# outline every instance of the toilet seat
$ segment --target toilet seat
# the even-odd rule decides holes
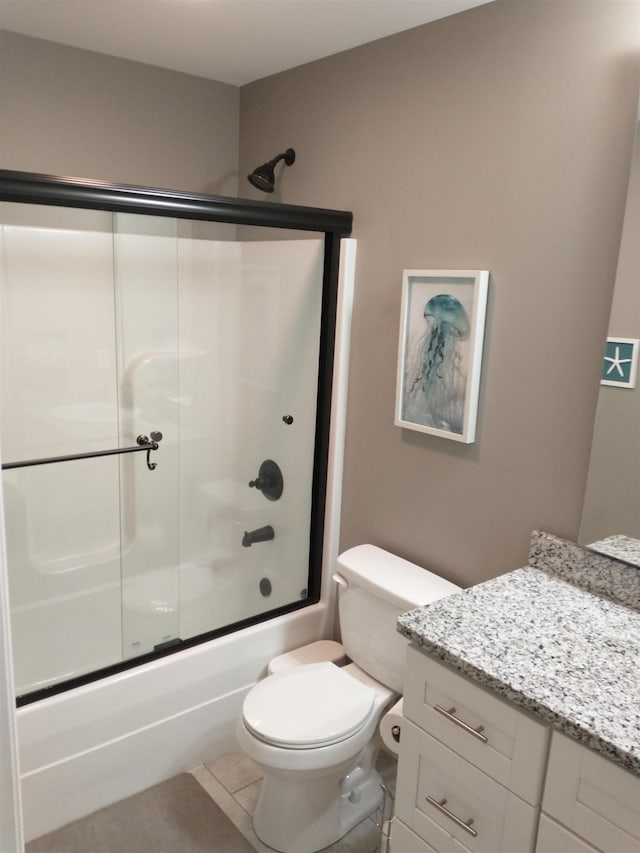
[[[255,736],[266,743],[290,749],[309,749],[333,744],[347,739],[360,730],[370,717],[375,699],[375,692],[330,662],[303,665],[291,671],[269,676],[252,688],[245,698],[243,706],[243,718],[245,726]]]

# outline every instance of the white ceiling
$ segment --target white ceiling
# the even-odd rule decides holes
[[[239,86],[260,78],[486,3],[491,0],[0,0],[0,28],[60,43],[192,74]]]

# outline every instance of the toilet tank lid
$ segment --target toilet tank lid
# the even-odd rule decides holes
[[[421,567],[376,546],[365,544],[351,548],[337,557],[337,569],[347,582],[351,582],[383,598],[404,611],[430,603],[460,590],[458,586]]]

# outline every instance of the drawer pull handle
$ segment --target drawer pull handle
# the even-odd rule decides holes
[[[474,818],[471,818],[465,822],[452,812],[445,807],[448,799],[445,798],[438,801],[427,795],[426,800],[438,810],[449,818],[461,828],[463,829],[475,838],[479,834],[471,826],[474,822]]]
[[[453,707],[447,710],[436,703],[433,707],[436,711],[468,733],[476,737],[484,743],[488,743],[488,739],[486,735],[482,734],[484,730],[484,726],[479,726],[476,730],[462,720],[455,716],[454,715],[457,708]]]

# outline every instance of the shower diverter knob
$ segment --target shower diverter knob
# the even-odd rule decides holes
[[[283,480],[282,473],[278,465],[272,460],[265,460],[260,466],[257,478],[248,483],[249,487],[256,488],[261,491],[268,500],[274,501],[279,499],[283,492]]]

